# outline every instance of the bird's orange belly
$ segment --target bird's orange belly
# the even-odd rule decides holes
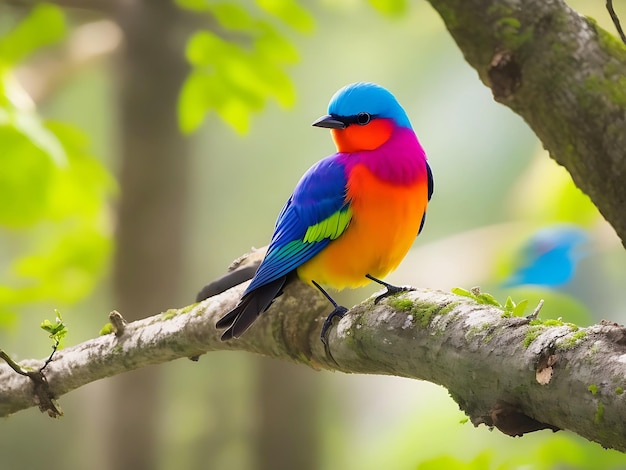
[[[418,232],[427,204],[427,181],[419,181],[407,186],[396,186],[378,179],[363,167],[355,167],[350,177],[347,196],[351,200],[352,218],[344,233],[313,258],[298,268],[298,274],[302,280],[309,283],[313,280],[320,284],[339,289],[362,286],[370,282],[366,274],[379,278],[383,278],[398,266],[410,248]]]

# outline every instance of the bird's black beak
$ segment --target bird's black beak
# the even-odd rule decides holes
[[[332,129],[344,129],[347,127],[345,123],[339,119],[331,115],[324,115],[311,124],[312,126]]]

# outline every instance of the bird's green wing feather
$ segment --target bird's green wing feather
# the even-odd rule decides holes
[[[325,239],[329,239],[334,240],[340,236],[348,226],[352,216],[352,211],[348,205],[325,219],[313,225],[309,226],[302,240],[310,243],[319,242]]]

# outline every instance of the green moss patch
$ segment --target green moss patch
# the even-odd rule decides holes
[[[412,323],[421,327],[427,327],[434,316],[447,313],[455,307],[449,304],[441,309],[439,305],[425,302],[416,301],[402,297],[397,297],[388,299],[388,304],[395,309],[406,313],[412,316]]]
[[[544,326],[540,325],[530,325],[523,341],[523,347],[528,348],[531,344],[541,333],[545,328]]]
[[[579,330],[574,333],[568,337],[562,340],[558,343],[557,348],[564,351],[569,350],[573,348],[581,341],[587,336],[587,332],[584,330]]]
[[[594,416],[594,424],[599,425],[603,419],[604,415],[604,406],[600,401],[597,406],[597,408],[596,412]]]

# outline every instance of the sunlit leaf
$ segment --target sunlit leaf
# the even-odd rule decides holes
[[[73,303],[90,293],[98,276],[106,265],[112,250],[111,238],[92,228],[86,227],[78,227],[73,230],[60,234],[56,240],[40,246],[37,252],[18,259],[13,266],[14,271],[23,281],[17,292],[23,297],[18,300],[42,301],[46,299],[64,303]]]
[[[263,93],[274,97],[282,107],[287,107],[292,106],[295,101],[295,90],[291,81],[285,72],[275,67],[263,66],[260,64],[256,69],[257,73],[255,83]]]
[[[369,2],[375,9],[384,14],[392,16],[400,16],[406,13],[408,5],[406,0],[368,0]]]
[[[186,133],[193,132],[201,125],[206,114],[213,111],[239,134],[248,131],[252,114],[261,111],[269,99],[275,99],[283,108],[294,105],[296,95],[293,83],[284,69],[285,65],[298,60],[298,54],[294,46],[269,22],[254,15],[245,7],[234,3],[220,2],[210,4],[208,8],[223,28],[234,33],[199,31],[190,37],[185,51],[187,59],[192,65],[192,70],[181,90],[178,107],[180,129]],[[288,23],[297,28],[304,30],[311,17],[293,0],[260,0],[259,4],[263,10],[284,21],[289,16]],[[199,3],[191,2],[188,7],[198,9],[202,7]]]
[[[202,123],[209,107],[206,98],[206,90],[210,85],[210,81],[206,74],[194,70],[186,79],[182,87],[178,103],[178,108],[179,126],[184,133],[188,134],[196,130]]]
[[[56,343],[54,348],[60,348],[62,345],[62,343],[68,332],[67,326],[62,320],[61,313],[57,310],[55,310],[56,317],[55,322],[51,322],[50,320],[46,319],[40,324],[40,328],[41,328],[48,333],[50,338]]]
[[[117,192],[117,188],[115,180],[101,162],[91,156],[88,151],[89,143],[85,135],[74,127],[56,122],[50,122],[45,125],[56,137],[68,156],[68,166],[61,171],[55,172],[54,189],[51,193],[49,212],[48,216],[52,219],[58,219],[66,217],[71,214],[99,218],[103,210],[103,204],[109,197]]]
[[[41,47],[52,44],[62,39],[65,34],[65,19],[61,8],[51,4],[41,3],[35,6],[27,17],[20,22],[10,31],[0,39],[0,62],[6,65],[16,64]]]
[[[84,135],[72,127],[58,123],[40,124],[39,131],[49,133],[67,157],[67,164],[61,168],[53,164],[51,157],[10,122],[0,127],[0,140],[4,149],[0,154],[0,200],[5,201],[0,207],[0,224],[18,229],[28,226],[28,236],[15,245],[16,250],[8,249],[13,258],[6,261],[6,272],[2,273],[0,293],[0,311],[15,311],[22,305],[45,300],[57,303],[74,303],[90,293],[107,264],[112,248],[112,225],[107,216],[107,201],[115,191],[116,187],[113,179],[106,169],[88,153],[88,142]]]
[[[522,317],[524,314],[528,306],[528,301],[529,300],[525,299],[515,305],[512,311],[512,316]]]
[[[245,102],[235,97],[232,97],[216,109],[218,115],[236,131],[241,134],[245,134],[249,129],[249,109]]]
[[[498,306],[496,307],[502,307],[501,305],[491,294],[487,293],[481,293],[476,296],[477,301],[482,304]]]
[[[558,319],[581,326],[587,326],[594,322],[587,307],[573,296],[557,291],[545,288],[530,286],[524,286],[511,289],[512,294],[519,298],[524,298],[525,300],[519,302],[512,316],[523,316],[526,310],[526,314],[532,313],[535,308],[542,299],[544,303],[539,314],[540,318],[545,319]]]
[[[474,294],[468,290],[463,288],[457,287],[455,287],[451,289],[452,293],[457,295],[466,297],[475,298]]]
[[[314,27],[314,21],[310,14],[294,0],[256,0],[256,3],[263,9],[269,13],[279,18],[284,22],[296,30],[303,33],[311,32]]]
[[[104,336],[106,335],[115,333],[116,329],[112,323],[106,323],[100,330],[99,332],[99,336]]]
[[[46,128],[37,116],[29,112],[20,112],[15,115],[13,122],[16,129],[23,133],[35,145],[45,152],[55,164],[62,167],[67,164],[67,156],[63,147],[56,136]]]
[[[284,36],[277,32],[275,28],[268,24],[263,24],[259,26],[260,33],[255,37],[254,44],[255,49],[261,58],[272,62],[283,63],[294,63],[298,61],[299,55],[294,45]]]
[[[61,144],[58,139],[52,132],[47,129],[38,116],[29,110],[23,110],[15,108],[4,108],[0,107],[0,126],[12,127],[21,133],[25,135],[30,142],[44,151],[55,164],[63,168],[67,163],[67,156]]]
[[[200,31],[193,34],[188,41],[186,46],[185,53],[188,60],[192,65],[208,65],[212,63],[216,57],[224,52],[224,41],[212,32],[206,31]]]
[[[246,9],[239,5],[232,3],[219,3],[210,5],[210,9],[216,20],[224,27],[233,30],[250,30],[257,24],[257,20],[248,13]]]
[[[46,210],[54,172],[56,169],[48,155],[35,145],[23,134],[11,126],[0,125],[0,142],[2,142],[2,150],[0,154],[0,215],[0,225],[12,227],[22,227],[34,223]]]

